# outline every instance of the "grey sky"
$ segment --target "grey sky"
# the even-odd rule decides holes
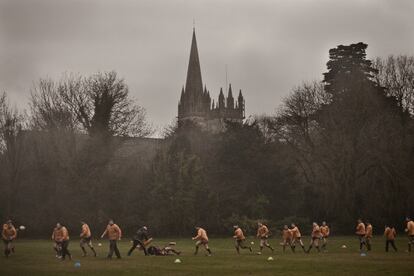
[[[64,72],[76,72],[90,74],[97,71],[116,70],[126,81],[133,95],[147,110],[149,119],[158,127],[170,123],[177,114],[177,104],[185,79],[190,48],[193,18],[196,22],[196,30],[203,80],[213,97],[217,98],[220,87],[225,86],[225,64],[228,65],[229,79],[234,89],[242,89],[246,100],[246,115],[268,113],[273,113],[283,97],[287,95],[292,87],[305,80],[320,79],[325,69],[329,49],[338,45],[362,41],[368,43],[368,57],[402,54],[414,55],[414,0],[355,0],[339,1],[331,0],[271,1],[255,0],[225,1],[221,0],[195,1],[165,0],[161,1],[71,0],[64,1],[52,0],[0,0],[0,89],[8,92],[12,102],[23,108],[27,107],[28,98],[33,81],[46,76],[58,79]]]

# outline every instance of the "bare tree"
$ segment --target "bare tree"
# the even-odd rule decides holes
[[[378,71],[375,80],[381,86],[385,88],[387,95],[395,98],[402,109],[413,115],[414,113],[414,57],[404,55],[394,56],[392,55],[387,58],[377,58],[373,64],[373,65]]]
[[[72,112],[85,130],[91,135],[103,134],[107,135],[143,137],[152,134],[152,129],[146,119],[145,109],[134,102],[129,96],[129,90],[123,79],[118,78],[115,71],[104,73],[98,73],[86,79],[82,79],[70,77],[61,82],[59,89],[60,96]]]

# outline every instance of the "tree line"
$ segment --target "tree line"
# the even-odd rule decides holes
[[[29,112],[22,112],[12,107],[4,93],[0,99],[0,218],[11,218],[31,229],[31,235],[46,235],[57,221],[77,229],[80,220],[88,221],[92,228],[99,231],[111,217],[128,232],[132,233],[139,225],[149,225],[153,233],[161,235],[189,235],[195,225],[204,226],[213,235],[223,235],[231,232],[231,225],[238,224],[252,235],[257,220],[268,222],[275,234],[284,224],[295,222],[306,232],[310,231],[312,221],[328,221],[335,233],[353,233],[356,218],[362,217],[381,227],[386,223],[402,228],[404,217],[414,212],[414,89],[414,57],[401,55],[371,60],[366,59],[367,44],[359,43],[334,48],[329,51],[329,60],[322,80],[303,83],[294,88],[272,115],[250,117],[243,124],[226,122],[226,132],[211,133],[192,123],[172,125],[165,129],[162,145],[149,162],[138,162],[134,159],[118,161],[118,150],[125,137],[148,137],[154,132],[145,114],[145,109],[131,98],[126,83],[113,72],[99,73],[87,77],[71,74],[58,80],[42,79],[35,84],[31,92]]]

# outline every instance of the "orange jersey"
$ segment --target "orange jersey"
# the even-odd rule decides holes
[[[12,225],[11,224],[10,228],[8,224],[4,224],[3,226],[2,233],[2,238],[6,240],[12,240],[16,238],[17,236],[17,232],[14,226]]]
[[[292,238],[292,233],[290,229],[283,229],[282,232],[282,236],[283,240],[291,240]]]
[[[91,237],[91,232],[89,227],[86,223],[82,225],[80,237],[83,238],[87,238]]]
[[[197,234],[195,238],[194,236],[194,240],[199,240],[203,241],[208,242],[208,238],[207,233],[203,228],[199,228],[197,232]]]
[[[312,238],[320,238],[321,236],[321,234],[320,227],[317,225],[313,227],[312,232],[311,234]]]
[[[60,242],[64,241],[69,240],[69,236],[68,231],[66,228],[66,227],[63,226],[59,228],[54,228],[53,234],[52,235],[52,239],[56,241],[56,242]]]
[[[257,237],[262,238],[267,238],[267,237],[269,233],[268,227],[265,225],[263,225],[259,227],[257,231]]]
[[[322,236],[326,238],[327,237],[330,235],[330,229],[327,225],[325,226],[321,226],[320,229]]]
[[[386,227],[384,232],[384,236],[385,236],[387,240],[395,240],[396,235],[396,231],[395,228]]]
[[[301,238],[301,234],[297,226],[296,226],[290,230],[292,234],[292,236],[294,239],[299,238]]]
[[[407,222],[407,226],[406,231],[409,236],[414,236],[414,221],[410,220],[411,221]]]
[[[366,226],[366,230],[365,237],[370,238],[374,237],[373,236],[373,228],[371,224],[370,224]]]
[[[365,226],[362,222],[358,224],[356,228],[356,234],[359,235],[364,235],[366,234],[365,230]]]
[[[234,233],[234,236],[233,237],[238,240],[245,240],[245,237],[243,232],[241,228],[237,228]]]
[[[108,239],[111,240],[117,240],[121,238],[122,236],[122,232],[120,228],[117,224],[115,224],[109,225],[109,223],[106,228],[106,229],[102,235],[103,236],[108,235]]]

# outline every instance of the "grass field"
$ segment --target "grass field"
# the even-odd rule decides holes
[[[130,258],[125,255],[131,243],[126,240],[120,241],[120,250],[123,258],[109,260],[105,259],[108,248],[108,241],[102,241],[102,246],[98,248],[96,240],[95,245],[99,256],[95,258],[90,256],[83,258],[77,240],[72,240],[69,247],[74,260],[61,261],[55,258],[51,241],[39,240],[20,240],[15,243],[16,253],[8,258],[0,257],[0,275],[69,275],[73,274],[94,275],[233,275],[375,275],[414,275],[414,253],[410,255],[406,252],[407,244],[404,236],[397,240],[398,253],[391,252],[384,253],[383,237],[375,237],[373,243],[373,251],[365,257],[360,256],[356,237],[336,237],[329,239],[328,252],[319,254],[315,251],[305,254],[297,248],[297,253],[293,254],[288,249],[284,255],[278,240],[272,238],[271,243],[277,248],[272,255],[266,248],[261,256],[245,250],[238,256],[235,251],[232,239],[210,239],[210,246],[213,251],[213,256],[207,258],[202,247],[198,256],[193,256],[194,244],[190,239],[178,239],[176,248],[184,253],[179,257],[183,263],[174,264],[175,256],[151,256],[145,257],[142,252],[136,250]],[[154,240],[153,245],[165,245],[169,240]],[[74,267],[75,261],[80,261],[81,267]],[[266,260],[271,254],[275,260],[272,261]],[[344,243],[347,247],[346,249],[340,248]],[[257,251],[257,240],[254,245]]]

